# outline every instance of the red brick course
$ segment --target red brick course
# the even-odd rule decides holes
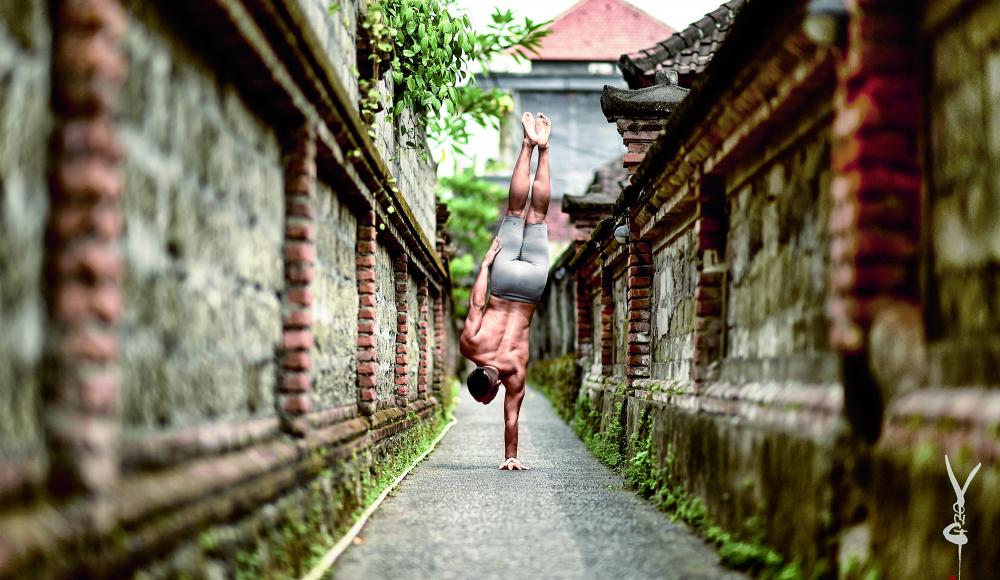
[[[396,339],[396,349],[397,355],[395,367],[395,402],[398,407],[406,407],[408,403],[409,388],[408,371],[409,364],[408,359],[409,314],[407,303],[407,295],[410,279],[408,259],[404,254],[396,258],[394,264],[397,317],[398,321]]]
[[[309,216],[315,215],[316,137],[312,127],[306,126],[286,135],[283,153],[286,209],[284,267],[286,286],[282,299],[282,307],[286,313],[283,333],[284,373],[277,396],[283,431],[296,436],[304,436],[309,427],[303,416],[311,410],[310,398],[313,339],[311,309],[313,297],[310,287],[313,277],[313,268],[316,262],[315,224]]]
[[[374,328],[376,283],[375,256],[376,244],[375,211],[369,210],[358,220],[356,250],[356,271],[359,300],[359,313],[357,347],[357,382],[359,411],[362,415],[371,416],[376,412],[377,407],[376,376],[375,378],[377,354]]]
[[[834,205],[830,215],[831,247],[831,295],[829,307],[831,346],[847,354],[857,354],[867,348],[867,334],[875,308],[857,306],[878,297],[914,302],[918,299],[918,258],[921,206],[921,176],[916,147],[920,114],[914,94],[918,94],[916,53],[911,48],[913,31],[901,25],[911,10],[902,1],[858,2],[857,12],[849,21],[846,47],[838,64],[838,86],[835,106],[832,198]]]
[[[53,40],[52,108],[56,121],[51,140],[51,205],[47,267],[50,339],[45,352],[51,372],[42,373],[46,401],[44,427],[49,462],[48,489],[58,497],[81,492],[102,497],[119,479],[119,462],[115,442],[118,423],[120,380],[117,370],[120,319],[123,311],[123,263],[118,247],[122,221],[120,205],[125,180],[120,167],[122,152],[114,119],[127,68],[122,43],[126,18],[121,5],[116,0],[83,0],[54,4],[53,25],[62,30]],[[100,530],[108,523],[102,516],[90,523]]]

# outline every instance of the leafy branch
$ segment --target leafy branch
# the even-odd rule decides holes
[[[470,63],[477,63],[484,69],[492,58],[507,51],[518,61],[540,48],[548,22],[535,22],[528,18],[518,22],[511,10],[496,10],[486,33],[476,33],[467,15],[456,17],[451,12],[452,0],[381,0],[371,4],[362,26],[370,37],[371,59],[383,60],[388,56],[396,94],[392,115],[397,118],[406,108],[413,111],[417,129],[426,129],[432,141],[439,144],[452,143],[458,151],[469,140],[467,122],[472,121],[486,127],[497,127],[501,118],[512,110],[511,99],[500,90],[482,91],[468,71]],[[377,110],[377,105],[370,101],[378,97],[369,83],[363,89],[369,101],[362,103],[363,112]],[[413,131],[405,133],[407,147],[416,147]]]

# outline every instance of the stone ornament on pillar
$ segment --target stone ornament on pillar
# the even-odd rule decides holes
[[[122,44],[127,17],[117,0],[53,1],[52,104],[56,127],[51,136],[50,213],[48,226],[46,264],[48,325],[49,329],[42,380],[44,395],[44,426],[49,462],[48,487],[52,495],[64,497],[78,493],[103,496],[116,484],[119,476],[118,438],[120,429],[119,323],[123,312],[124,261],[119,246],[122,222],[120,199],[123,194],[122,149],[117,136],[115,119],[121,90],[128,70]],[[96,513],[89,524],[103,529],[112,519]]]
[[[359,309],[357,333],[357,383],[359,412],[363,415],[370,416],[374,414],[377,408],[377,361],[376,340],[374,329],[376,314],[376,216],[374,210],[368,210],[358,219],[356,253],[356,275],[359,300]]]
[[[316,259],[315,187],[316,173],[316,147],[314,131],[308,126],[288,135],[285,143],[284,170],[286,210],[284,266],[286,284],[282,302],[283,314],[283,368],[278,397],[279,410],[284,431],[299,436],[304,435],[308,427],[304,416],[311,410],[312,366],[312,350],[314,343],[312,328],[312,296],[311,287]]]
[[[644,159],[647,152],[659,135],[667,120],[688,93],[688,89],[678,86],[677,73],[663,70],[664,74],[657,74],[654,86],[635,89],[621,89],[607,84],[604,88],[601,99],[601,105],[608,122],[615,122],[627,150],[623,159],[623,165],[627,171],[627,175],[631,179]]]

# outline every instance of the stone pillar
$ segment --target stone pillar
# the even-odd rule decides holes
[[[629,179],[635,174],[637,168],[644,159],[646,153],[652,144],[657,138],[665,123],[665,119],[655,118],[619,118],[616,123],[618,131],[622,137],[627,150],[624,156],[623,163]]]
[[[357,383],[359,412],[363,415],[370,416],[375,413],[377,404],[377,354],[374,327],[376,315],[376,241],[377,234],[375,224],[376,219],[374,210],[367,210],[358,220],[356,241],[356,275],[359,300],[359,309],[357,333]]]
[[[636,380],[650,377],[651,359],[650,329],[651,306],[651,294],[653,270],[652,261],[652,240],[641,238],[638,230],[630,221],[629,228],[627,286],[627,338],[626,373],[629,386]]]
[[[726,269],[724,260],[727,226],[725,180],[721,175],[709,174],[702,177],[697,195],[696,241],[699,260],[699,271],[697,275],[693,364],[691,368],[691,380],[698,384],[719,379],[717,364],[721,357],[724,324],[725,276]]]
[[[431,356],[429,336],[429,332],[430,322],[428,301],[429,297],[429,292],[428,281],[425,279],[421,281],[418,290],[418,300],[420,311],[419,315],[418,330],[419,344],[421,353],[418,368],[418,382],[417,386],[419,398],[425,400],[429,398],[428,389],[428,366]]]
[[[314,130],[307,126],[288,135],[284,144],[284,174],[286,209],[284,264],[286,287],[282,298],[283,318],[283,374],[277,398],[283,427],[286,432],[302,436],[309,426],[304,416],[311,410],[311,378],[313,338],[311,309],[312,299],[311,284],[316,257],[315,239],[316,235],[315,211],[316,147]]]
[[[122,220],[120,200],[123,193],[122,150],[117,135],[115,117],[127,66],[121,45],[127,18],[116,0],[77,0],[52,3],[53,30],[52,107],[56,121],[51,143],[51,211],[48,227],[46,265],[49,328],[42,379],[44,398],[44,430],[49,461],[48,488],[52,494],[64,497],[78,492],[100,497],[111,491],[119,477],[118,439],[120,431],[119,323],[123,312],[124,262],[119,248]],[[109,513],[90,522],[102,529],[112,521]]]
[[[396,355],[395,368],[395,385],[396,405],[405,408],[408,404],[409,383],[408,372],[408,345],[409,317],[407,295],[409,283],[408,260],[405,254],[397,257],[394,264],[397,313]]]

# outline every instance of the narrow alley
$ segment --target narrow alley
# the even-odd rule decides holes
[[[744,577],[720,567],[716,553],[681,524],[674,523],[631,491],[623,489],[622,478],[600,463],[557,415],[541,394],[531,389],[524,400],[521,428],[522,457],[532,469],[526,472],[498,471],[497,466],[502,458],[502,405],[481,406],[464,393],[455,414],[458,420],[433,453],[407,477],[363,529],[358,541],[337,561],[332,578],[347,580],[370,578],[618,578],[699,579]]]

